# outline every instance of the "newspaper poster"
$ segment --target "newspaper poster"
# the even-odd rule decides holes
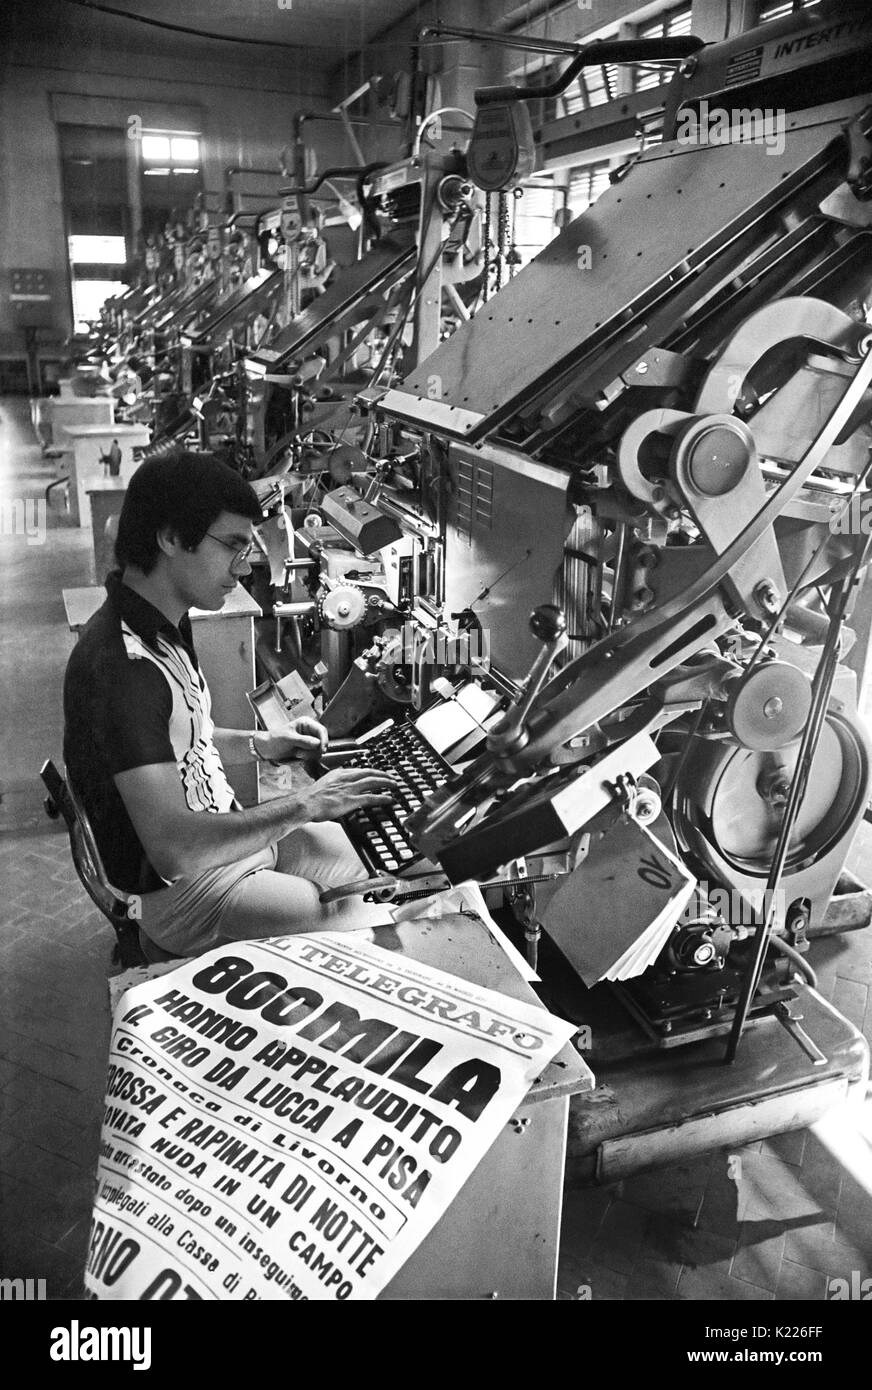
[[[293,936],[221,947],[126,992],[116,1006],[86,1279],[88,1295],[98,1299],[372,1300],[392,1279],[451,1202],[549,1061],[576,1029],[536,1006],[472,984],[373,943],[369,932]]]

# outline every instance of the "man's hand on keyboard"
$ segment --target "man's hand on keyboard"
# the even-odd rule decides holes
[[[262,732],[255,737],[258,751],[263,758],[279,763],[314,754],[318,755],[326,749],[329,741],[328,730],[314,718],[310,716],[302,716],[293,720],[286,728],[280,731]]]
[[[313,821],[338,820],[355,810],[370,807],[390,806],[402,785],[399,778],[390,773],[356,767],[335,769],[327,773],[307,790],[305,806],[308,818]]]

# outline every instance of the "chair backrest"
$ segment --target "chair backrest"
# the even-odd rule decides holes
[[[41,769],[40,775],[55,811],[63,816],[68,832],[74,866],[85,889],[91,899],[116,928],[120,922],[134,920],[138,914],[138,898],[114,887],[107,877],[87,815],[69,779],[64,779],[53,762],[48,759]]]
[[[51,407],[49,399],[42,397],[31,397],[30,403],[31,417],[34,432],[41,447],[46,448],[50,446],[52,442],[51,415]]]

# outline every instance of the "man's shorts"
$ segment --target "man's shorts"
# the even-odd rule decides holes
[[[166,888],[142,895],[141,928],[149,940],[175,956],[194,956],[230,942],[318,930],[341,930],[385,924],[390,918],[385,908],[353,896],[327,908],[319,902],[319,889],[366,879],[366,870],[341,827],[334,822],[309,823],[274,845],[246,858],[190,878],[180,878]]]

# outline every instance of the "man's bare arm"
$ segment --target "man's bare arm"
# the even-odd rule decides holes
[[[266,848],[309,821],[335,820],[362,806],[388,806],[392,800],[391,789],[400,784],[392,775],[358,768],[333,770],[302,793],[285,794],[264,804],[236,812],[221,813],[195,812],[187,806],[175,763],[145,765],[116,775],[114,780],[150,863],[161,877],[169,881],[198,875],[209,869],[235,862]]]
[[[318,753],[328,747],[329,737],[326,729],[312,716],[302,716],[293,720],[281,731],[259,731],[215,728],[213,738],[223,763],[227,766],[246,762],[251,756],[250,742],[253,738],[256,757],[275,762],[282,762]]]

